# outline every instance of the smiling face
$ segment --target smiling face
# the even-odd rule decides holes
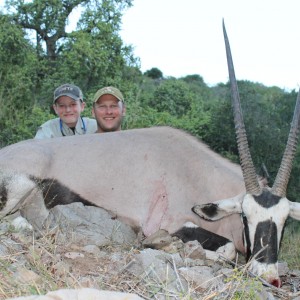
[[[92,111],[93,115],[96,119],[98,128],[97,133],[101,133],[121,130],[122,119],[125,114],[125,107],[123,102],[118,100],[116,97],[110,94],[104,94],[94,103]]]
[[[71,98],[68,96],[62,96],[58,98],[53,106],[54,109],[59,118],[68,126],[71,128],[71,127],[75,127],[82,111],[84,110],[85,104],[85,103],[78,100],[76,101]]]

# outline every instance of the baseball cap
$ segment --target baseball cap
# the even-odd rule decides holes
[[[116,88],[111,86],[107,86],[109,87],[105,87],[98,90],[94,96],[93,101],[93,103],[97,102],[99,98],[103,95],[108,94],[115,96],[118,100],[124,102],[124,98],[122,94],[119,89]]]
[[[75,101],[79,101],[77,100],[83,101],[83,94],[80,88],[75,85],[71,84],[64,84],[55,89],[54,94],[54,98],[53,102],[55,103],[55,102],[59,97],[63,96],[67,96],[71,98]]]

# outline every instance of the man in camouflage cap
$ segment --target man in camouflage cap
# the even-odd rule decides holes
[[[92,112],[97,122],[97,133],[101,133],[115,131],[121,131],[122,120],[125,115],[126,109],[123,96],[121,92],[117,88],[110,86],[98,90],[94,96],[93,101],[93,105]]]
[[[95,133],[97,129],[97,124],[95,120],[90,118],[81,117],[81,113],[84,109],[85,103],[83,100],[83,95],[81,90],[78,86],[71,84],[63,84],[54,91],[53,108],[58,116],[58,118],[53,119],[46,122],[39,127],[35,137],[37,139],[51,138],[58,137],[66,136],[79,135],[91,133]]]

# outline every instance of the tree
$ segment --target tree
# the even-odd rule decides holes
[[[0,93],[1,96],[5,96],[6,103],[9,102],[9,99],[13,99],[13,106],[15,107],[26,106],[35,101],[31,97],[34,92],[34,87],[37,62],[33,53],[33,49],[29,41],[24,38],[22,30],[19,26],[15,26],[9,17],[0,14],[0,76],[1,80]],[[24,94],[30,94],[28,98],[24,99]]]
[[[174,79],[170,79],[172,80],[167,80],[163,82],[159,85],[155,91],[152,99],[149,104],[152,107],[156,109],[160,112],[165,111],[170,113],[171,115],[181,117],[191,108],[192,96],[188,88],[187,84],[182,81]]]
[[[125,8],[131,6],[131,0],[117,1],[119,0],[105,0],[101,1],[93,0],[63,0],[65,1],[55,0],[46,1],[38,0],[29,1],[19,0],[6,0],[6,7],[13,17],[14,21],[24,29],[33,30],[36,35],[36,46],[38,50],[43,49],[42,41],[46,44],[46,55],[51,60],[55,60],[60,52],[60,43],[65,39],[70,37],[70,33],[66,32],[66,27],[70,21],[70,15],[76,10],[81,8],[84,9],[83,15],[89,18],[91,26],[87,26],[86,30],[90,32],[100,23],[110,24],[114,30],[119,30],[121,13]]]
[[[12,132],[8,130],[13,123],[15,127],[22,126],[22,121],[19,119],[21,114],[25,116],[29,113],[36,100],[35,96],[36,70],[38,63],[34,54],[34,50],[29,41],[24,38],[22,30],[19,26],[15,26],[10,18],[4,15],[0,15],[0,78],[1,82],[0,89],[0,103],[1,107],[0,114],[0,138],[1,142],[0,146],[17,141],[11,135]]]
[[[230,94],[230,90],[229,85],[219,84],[211,89],[214,96],[214,101],[211,101],[210,113],[211,115],[211,121],[204,138],[205,141],[212,149],[226,157],[230,158],[233,161],[238,162],[238,155],[233,121],[231,105]]]
[[[163,74],[162,71],[157,68],[151,68],[151,69],[146,71],[144,74],[146,76],[153,79],[161,79],[163,78]]]
[[[293,94],[288,93],[276,87],[266,87],[261,84],[245,81],[238,81],[239,91],[249,146],[253,161],[258,173],[261,173],[261,167],[263,163],[266,166],[270,175],[270,184],[272,184],[278,170],[286,143],[292,117],[296,96],[292,97]],[[218,152],[231,158],[237,158],[237,151],[234,133],[233,120],[231,105],[229,84],[221,84],[213,88],[218,101],[214,108],[213,117],[207,138],[209,145]]]
[[[66,82],[70,82],[79,85],[85,94],[92,94],[101,86],[114,84],[122,88],[124,76],[130,67],[136,68],[139,62],[133,55],[132,47],[124,45],[119,33],[121,26],[121,20],[123,11],[132,5],[132,0],[66,0],[62,1],[54,0],[48,1],[34,0],[30,1],[6,0],[7,15],[14,21],[15,25],[24,29],[36,49],[35,53],[39,61],[37,73],[36,91],[40,95],[39,101],[43,106],[51,102],[51,97],[54,87]],[[81,14],[76,29],[70,32],[66,31],[74,10]],[[33,32],[36,39],[32,40]]]

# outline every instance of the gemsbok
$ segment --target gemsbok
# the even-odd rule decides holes
[[[167,127],[126,130],[117,132],[39,140],[27,140],[6,147],[0,150],[0,218],[18,211],[37,229],[42,229],[50,209],[56,205],[77,202],[101,207],[137,230],[141,230],[146,237],[161,229],[165,229],[171,234],[181,232],[183,240],[196,239],[195,234],[199,236],[209,234],[211,243],[203,246],[211,250],[215,250],[232,241],[236,249],[251,258],[251,269],[253,273],[264,276],[271,283],[279,287],[280,283],[277,268],[277,259],[284,223],[288,216],[300,220],[300,204],[289,201],[286,197],[286,190],[296,148],[299,129],[300,99],[298,94],[296,106],[287,145],[273,188],[262,187],[259,183],[249,152],[227,34],[223,23],[234,112],[234,116],[241,166],[228,161],[208,148],[204,143],[182,131]],[[195,225],[187,228],[186,223]]]

